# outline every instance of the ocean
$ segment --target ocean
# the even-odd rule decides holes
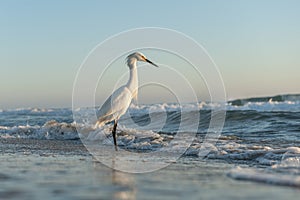
[[[218,198],[229,199],[257,198],[262,199],[295,199],[300,194],[300,94],[231,100],[225,104],[226,114],[224,125],[221,133],[211,142],[207,142],[205,148],[207,152],[203,154],[203,143],[209,134],[209,125],[213,111],[221,106],[217,103],[202,102],[180,105],[169,103],[146,105],[132,105],[125,116],[120,119],[118,129],[119,155],[126,155],[116,159],[125,164],[119,167],[117,171],[110,169],[111,163],[103,163],[101,159],[107,160],[111,158],[108,154],[114,151],[111,135],[111,123],[100,128],[80,122],[74,122],[72,108],[32,108],[6,109],[0,110],[0,151],[1,155],[0,192],[1,199],[38,199],[42,197],[48,199],[109,199],[113,198],[118,199],[174,199],[178,198],[203,199],[214,199]],[[135,165],[138,161],[132,155],[136,155],[140,158],[144,171],[139,171]],[[99,157],[90,149],[101,148],[100,154],[107,153]],[[147,169],[151,162],[158,162],[162,165]],[[179,134],[183,134],[180,142],[172,142]],[[161,155],[173,156],[168,160],[157,158]],[[183,143],[184,149],[177,148],[179,143]],[[195,127],[195,117],[200,116]],[[150,160],[149,155],[155,155],[155,159]],[[137,172],[141,174],[125,173],[121,171],[130,172]],[[171,151],[177,150],[176,156]],[[78,109],[80,112],[87,109]],[[41,187],[37,188],[40,183]]]

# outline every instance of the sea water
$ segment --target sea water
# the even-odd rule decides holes
[[[226,103],[226,118],[222,132],[217,141],[211,144],[209,153],[199,160],[203,161],[228,164],[232,166],[222,174],[231,179],[249,181],[281,186],[300,187],[300,95],[279,95],[279,96],[233,100]],[[171,142],[179,131],[183,130],[194,137],[191,143],[183,154],[181,158],[191,162],[191,166],[196,164],[191,161],[199,158],[203,139],[207,133],[212,110],[221,106],[217,103],[201,102],[179,105],[172,103],[167,103],[148,105],[131,105],[127,114],[120,119],[118,129],[118,143],[121,149],[142,153],[146,152],[157,151],[171,145]],[[32,140],[40,142],[55,141],[71,141],[77,145],[82,140],[94,141],[109,148],[113,148],[112,139],[110,133],[112,124],[107,124],[102,129],[106,137],[102,137],[94,126],[86,127],[82,124],[74,122],[72,109],[62,108],[45,109],[41,108],[24,108],[20,109],[6,109],[0,110],[0,140],[14,140],[23,141]],[[179,128],[182,118],[182,112],[187,116],[193,117],[197,112],[201,116],[196,130],[189,130],[189,125]],[[156,118],[158,122],[161,117],[165,117],[163,127],[157,126]],[[2,154],[6,155],[4,147],[1,147]],[[85,152],[83,156],[90,155]],[[14,154],[14,149],[9,152]]]

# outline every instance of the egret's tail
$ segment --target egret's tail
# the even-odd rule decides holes
[[[105,124],[101,121],[97,121],[94,126],[94,129],[96,129],[103,126]]]

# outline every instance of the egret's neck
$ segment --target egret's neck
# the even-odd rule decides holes
[[[131,92],[135,92],[133,93],[137,92],[138,86],[138,78],[137,71],[136,62],[133,67],[130,68],[130,74],[129,79],[127,85],[127,86]]]

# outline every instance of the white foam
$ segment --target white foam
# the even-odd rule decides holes
[[[250,181],[259,182],[270,184],[288,186],[296,187],[300,187],[300,176],[291,175],[279,174],[269,173],[263,170],[254,169],[237,167],[233,169],[226,175],[234,179],[241,180],[246,180]]]
[[[184,112],[200,110],[225,109],[230,111],[241,110],[245,110],[268,111],[287,111],[296,112],[300,111],[300,102],[296,101],[289,101],[279,102],[273,101],[269,101],[267,102],[248,102],[243,105],[239,106],[235,105],[231,105],[231,103],[226,103],[225,105],[221,103],[205,102],[196,103],[178,104],[171,104],[163,103],[165,104],[143,105],[136,105],[132,104],[130,107],[130,112],[146,112],[150,113],[155,112],[176,111],[180,111]]]
[[[52,112],[54,112],[54,110],[53,109],[39,108],[33,108],[29,111],[35,113],[39,113]]]
[[[208,159],[221,159],[227,161],[231,163],[242,164],[248,165],[253,167],[245,168],[237,167],[231,170],[228,174],[229,177],[239,180],[243,180],[266,183],[270,184],[290,186],[296,187],[300,187],[300,147],[290,147],[278,149],[274,149],[267,146],[251,146],[250,144],[246,145],[238,145],[232,142],[226,140],[219,143],[218,147],[218,152],[209,154]],[[220,153],[223,151],[227,152],[224,154]],[[260,169],[256,167],[258,165]]]
[[[166,145],[166,142],[164,137],[152,131],[143,130],[139,130],[123,127],[125,126],[120,125],[117,132],[118,137],[117,138],[117,142],[119,146],[126,146],[124,147],[129,149],[146,150],[153,150],[162,147]],[[85,140],[90,141],[96,141],[96,140],[101,143],[107,145],[107,144],[112,145],[113,145],[112,141],[111,128],[110,126],[105,126],[96,129],[87,133],[83,134],[81,138],[84,142]]]
[[[63,140],[78,139],[79,137],[77,133],[76,128],[74,124],[60,123],[57,122],[53,120],[46,122],[43,126],[34,125],[36,126],[25,125],[27,126],[1,127],[0,128],[0,137],[5,138],[11,137],[13,138],[44,139],[54,139]]]
[[[296,174],[300,175],[300,152],[298,147],[288,147],[286,152],[282,155],[281,160],[281,161],[276,164],[272,166],[272,169],[279,172],[287,172]]]
[[[300,148],[298,147],[288,147],[287,150],[287,152],[296,154],[300,154]]]

